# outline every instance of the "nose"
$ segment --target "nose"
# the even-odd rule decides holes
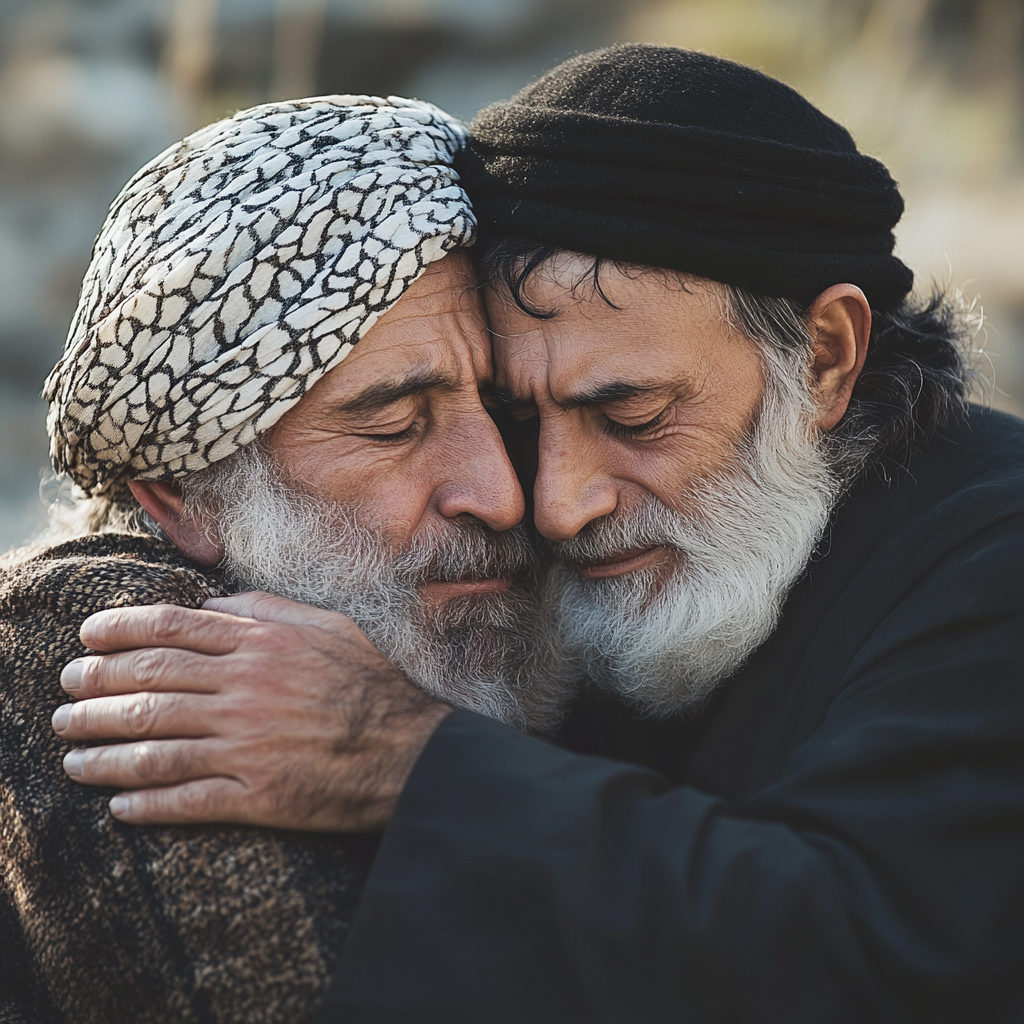
[[[586,445],[571,444],[571,439],[561,433],[542,429],[539,443],[537,476],[534,487],[534,520],[537,531],[551,541],[569,541],[590,521],[613,513],[618,503],[618,487]]]
[[[525,503],[522,489],[497,427],[486,411],[481,408],[479,416],[466,417],[460,430],[451,432],[443,481],[437,492],[437,507],[440,514],[448,519],[470,514],[497,532],[507,530],[521,523],[525,513]]]

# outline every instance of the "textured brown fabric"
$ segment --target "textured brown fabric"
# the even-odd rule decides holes
[[[83,619],[99,609],[158,602],[197,606],[217,591],[217,585],[166,543],[143,537],[104,535],[67,542],[0,571],[0,1024],[147,1022],[300,1022],[311,1018],[342,948],[365,871],[366,853],[358,840],[236,827],[133,827],[117,823],[106,807],[112,791],[79,786],[65,777],[60,762],[68,747],[50,729],[51,712],[67,699],[58,682],[62,665],[84,652],[77,635]]]

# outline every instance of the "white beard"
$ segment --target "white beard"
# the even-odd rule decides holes
[[[383,653],[425,692],[443,701],[537,733],[550,733],[560,719],[573,687],[574,676],[555,646],[555,635],[540,613],[538,554],[520,529],[498,534],[477,523],[450,522],[443,534],[418,539],[413,545],[395,554],[380,533],[356,522],[350,509],[318,499],[280,481],[270,456],[256,443],[185,481],[186,515],[224,544],[223,571],[233,588],[260,590],[348,615]],[[464,578],[506,577],[512,584],[506,592],[457,598],[428,613],[418,590],[428,580],[451,581]]]
[[[592,681],[654,714],[669,714],[700,706],[720,682],[734,674],[774,629],[787,594],[804,571],[841,491],[811,426],[816,411],[804,381],[804,366],[797,357],[766,353],[766,391],[757,422],[730,465],[715,476],[701,480],[683,495],[686,512],[675,512],[653,496],[642,504],[589,524],[571,541],[551,546],[560,562],[550,574],[546,597],[566,652],[582,660]],[[669,570],[641,570],[605,579],[584,578],[576,567],[622,551],[663,544],[676,555]]]

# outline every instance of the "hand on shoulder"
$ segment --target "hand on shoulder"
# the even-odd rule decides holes
[[[250,593],[212,600],[203,611],[166,605],[113,609],[91,616],[82,626],[82,642],[97,654],[70,663],[61,675],[62,685],[77,700],[56,712],[53,726],[62,739],[78,742],[118,741],[107,745],[75,748],[65,758],[65,769],[77,782],[125,789],[110,802],[113,814],[131,824],[225,822],[317,831],[366,831],[384,827],[418,756],[450,708],[419,691],[370,642],[348,617],[261,593]]]

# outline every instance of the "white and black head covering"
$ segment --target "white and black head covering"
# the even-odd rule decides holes
[[[139,171],[115,200],[96,243],[64,354],[45,384],[52,462],[88,494],[99,495],[129,479],[174,479],[223,459],[273,425],[314,383],[340,363],[362,337],[434,260],[474,240],[475,219],[451,162],[466,138],[463,126],[433,105],[413,100],[345,95],[257,106],[201,130],[164,152]]]

